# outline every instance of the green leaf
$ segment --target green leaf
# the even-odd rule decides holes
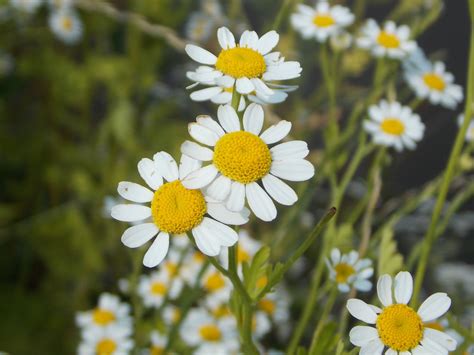
[[[378,277],[384,274],[388,274],[392,275],[401,270],[403,266],[403,257],[397,250],[397,246],[396,241],[393,239],[394,235],[393,229],[387,228],[382,232],[381,242],[379,248],[378,273]]]
[[[249,267],[243,266],[244,280],[244,284],[250,296],[253,298],[258,295],[261,290],[266,284],[266,282],[263,283],[259,282],[264,277],[268,279],[269,262],[270,252],[270,248],[267,246],[263,246],[254,256],[251,263]]]

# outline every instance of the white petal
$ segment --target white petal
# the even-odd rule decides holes
[[[243,78],[238,78],[236,81],[236,88],[237,92],[238,92],[245,95],[250,93],[255,90],[254,86],[251,81],[251,80],[246,77],[241,77]]]
[[[390,348],[385,352],[385,355],[398,355],[398,352]],[[406,352],[400,352],[400,355],[401,355]],[[407,353],[410,355],[410,352]]]
[[[249,218],[249,213],[248,209],[244,208],[241,212],[234,212],[229,210],[221,203],[216,203],[208,202],[207,207],[207,213],[216,220],[226,224],[235,225],[242,225],[248,222]]]
[[[142,224],[136,225],[126,229],[121,238],[122,243],[126,246],[130,248],[136,248],[141,246],[147,242],[159,232],[159,230],[154,223],[146,223]]]
[[[244,206],[245,202],[245,186],[239,182],[235,181],[233,181],[231,187],[231,189],[229,197],[226,203],[226,206],[229,210],[238,212],[242,210]]]
[[[151,210],[149,207],[140,205],[130,204],[120,204],[113,207],[111,211],[111,215],[114,219],[125,222],[133,222],[143,220],[151,216]]]
[[[247,108],[244,113],[243,118],[243,122],[244,130],[252,133],[256,135],[259,135],[263,126],[264,118],[264,114],[262,106],[258,105],[259,104],[251,103]]]
[[[212,198],[218,201],[223,201],[226,199],[230,192],[231,186],[231,180],[225,176],[221,175],[212,182],[206,191],[206,194],[210,196]]]
[[[214,65],[215,64],[217,59],[215,55],[208,51],[202,48],[195,45],[189,44],[185,46],[185,49],[186,53],[194,60],[199,63],[210,65]]]
[[[457,345],[457,344],[456,340],[452,338],[452,337],[445,333],[437,330],[426,327],[425,328],[424,333],[425,337],[427,337],[433,341],[437,343],[446,349],[450,351],[454,351],[456,349]]]
[[[238,236],[237,232],[230,227],[222,223],[205,216],[201,224],[206,228],[210,230],[215,235],[219,242],[221,246],[229,247],[234,245],[238,240]]]
[[[271,168],[270,172],[274,175],[283,179],[290,181],[304,181],[309,179],[313,177],[315,172],[314,167],[309,161],[302,159],[298,159],[294,160],[290,160],[276,161],[272,162]]]
[[[421,343],[427,351],[428,350],[430,354],[435,355],[448,355],[448,350],[443,347],[439,344],[431,339],[427,337],[423,337],[421,341]]]
[[[150,202],[153,198],[153,192],[146,188],[138,184],[131,182],[119,182],[117,190],[120,196],[130,201],[140,203]]]
[[[349,334],[351,343],[356,346],[360,346],[361,347],[366,345],[373,340],[377,338],[378,338],[378,334],[377,329],[373,328],[374,327],[362,326],[354,326],[356,327],[352,328]]]
[[[222,92],[222,88],[218,87],[210,87],[195,91],[190,94],[190,98],[194,101],[198,101],[199,102],[209,100],[216,95]]]
[[[293,189],[285,183],[276,177],[270,174],[268,174],[262,178],[262,181],[265,189],[272,198],[279,203],[283,205],[289,206],[294,204],[298,199],[297,195]]]
[[[151,159],[145,158],[139,161],[138,165],[138,169],[139,173],[142,178],[153,190],[157,190],[163,183],[163,179],[159,172],[158,172],[154,163]]]
[[[296,140],[298,141],[291,141],[279,144],[271,148],[270,150],[272,154],[273,160],[280,160],[299,159],[303,159],[308,155],[309,151],[308,147],[306,142]]]
[[[210,165],[201,168],[193,172],[188,175],[182,180],[182,184],[189,189],[198,189],[206,186],[213,181],[216,176],[218,172],[214,165],[210,163]]]
[[[275,31],[269,31],[261,37],[258,41],[257,48],[259,52],[263,55],[265,55],[271,51],[277,44],[279,40],[279,36],[277,32]]]
[[[246,192],[246,197],[250,208],[254,213],[257,217],[264,221],[270,221],[276,218],[277,214],[276,208],[273,202],[266,192],[265,192],[257,183],[253,182],[245,186]]]
[[[408,272],[399,272],[395,278],[395,285],[394,290],[395,298],[398,303],[406,304],[410,301],[413,289],[413,280],[411,274]]]
[[[449,310],[451,304],[451,300],[446,293],[435,293],[426,299],[421,305],[418,310],[418,314],[424,322],[428,322],[437,318],[441,316]]]
[[[266,100],[267,99],[272,95],[275,94],[275,91],[271,89],[267,86],[265,82],[258,78],[252,78],[251,81],[255,89],[256,94]]]
[[[200,251],[206,255],[211,256],[217,256],[220,251],[220,244],[217,236],[211,231],[207,228],[201,223],[201,224],[196,227],[191,231],[195,239],[196,244]]]
[[[365,346],[360,349],[359,355],[381,355],[384,348],[384,346],[382,342],[378,338],[373,340]]]
[[[154,267],[158,265],[163,260],[167,253],[169,248],[169,234],[164,232],[160,232],[153,242],[152,244],[146,253],[143,260],[143,264],[147,267]]]
[[[369,324],[375,324],[377,317],[377,315],[369,305],[363,301],[359,299],[348,299],[346,306],[351,315],[358,319],[363,321]]]
[[[218,118],[219,122],[224,129],[228,132],[240,131],[240,122],[238,116],[236,112],[231,105],[227,104],[228,105],[223,105],[219,106],[218,111]]]
[[[377,290],[378,296],[382,304],[386,307],[392,304],[392,278],[388,275],[384,275],[379,278],[379,279],[377,283]]]
[[[181,153],[186,155],[194,159],[202,161],[208,161],[212,160],[213,156],[213,151],[210,149],[202,146],[194,142],[189,141],[185,141],[181,146]]]
[[[182,180],[188,175],[192,172],[193,172],[201,168],[202,164],[200,160],[197,160],[184,154],[181,157],[180,161],[179,170],[179,176],[180,180]]]
[[[235,39],[232,33],[228,28],[224,27],[220,27],[217,32],[218,41],[222,49],[234,48],[235,46]]]
[[[156,165],[157,169],[163,177],[165,179],[168,181],[176,181],[179,177],[179,172],[178,167],[176,162],[172,156],[166,152],[162,151],[155,154],[154,157],[154,161]]]
[[[203,144],[210,146],[214,146],[220,137],[213,131],[212,130],[197,123],[190,123],[188,126],[188,131],[191,136],[197,141]]]
[[[268,144],[272,144],[277,142],[281,140],[285,137],[287,136],[291,129],[291,123],[285,120],[281,121],[277,124],[270,127],[264,131],[260,137],[264,142]]]
[[[207,115],[200,115],[196,117],[196,122],[200,125],[211,130],[212,131],[219,137],[223,136],[225,133],[224,131],[217,121],[216,121],[209,116]]]

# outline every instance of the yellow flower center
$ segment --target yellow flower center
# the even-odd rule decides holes
[[[271,300],[267,299],[263,299],[258,302],[258,304],[259,308],[263,311],[269,315],[273,315],[275,311],[276,306],[274,302]]]
[[[189,231],[200,224],[207,210],[205,200],[201,191],[197,189],[195,190],[186,189],[179,180],[177,180],[162,185],[155,193],[151,205],[153,220],[161,231],[173,234],[180,234]]]
[[[70,17],[63,17],[62,21],[62,25],[63,27],[66,31],[70,31],[72,28],[72,21]]]
[[[256,51],[250,48],[235,47],[230,49],[223,49],[218,56],[216,64],[216,68],[220,71],[234,78],[240,78],[244,77],[251,78],[260,78],[266,70],[266,64],[263,56]]]
[[[355,273],[355,269],[350,265],[346,263],[340,263],[335,266],[336,277],[335,278],[337,283],[346,283],[350,276],[351,276]]]
[[[423,79],[425,83],[430,89],[440,91],[444,90],[445,87],[445,83],[442,77],[437,74],[433,73],[428,73],[423,76]]]
[[[385,118],[381,124],[381,128],[385,133],[393,135],[399,136],[403,134],[405,130],[405,126],[403,122],[400,120],[396,118]]]
[[[95,323],[104,326],[112,322],[116,319],[114,313],[110,311],[98,308],[93,311],[93,315],[92,316]]]
[[[212,292],[216,291],[224,287],[225,285],[225,281],[221,274],[216,272],[209,275],[206,279],[204,283],[204,288],[209,291]]]
[[[150,291],[153,295],[161,296],[165,295],[167,291],[167,287],[164,283],[160,282],[155,282],[151,284]]]
[[[268,281],[268,280],[267,276],[263,276],[259,278],[256,282],[256,286],[258,289],[263,288],[267,285]]]
[[[170,276],[175,276],[177,274],[178,270],[178,265],[176,263],[172,262],[166,262],[165,265],[165,267]]]
[[[97,343],[96,347],[96,351],[98,355],[109,355],[113,353],[116,349],[117,348],[117,344],[112,340],[106,338]]]
[[[386,346],[398,351],[408,351],[416,347],[420,342],[423,336],[423,324],[419,315],[409,306],[402,304],[395,304],[385,308],[377,318],[376,327],[381,340]]]
[[[223,304],[224,305],[220,305],[214,309],[213,308],[212,314],[213,314],[215,318],[219,318],[230,315],[230,310],[228,306]]]
[[[249,262],[251,257],[250,257],[249,253],[242,248],[239,248],[238,250],[237,257],[238,263]]]
[[[257,136],[249,132],[242,131],[227,133],[218,140],[214,149],[213,163],[223,175],[235,181],[246,184],[256,181],[267,175],[270,170],[272,160],[270,150],[264,141]]]
[[[327,27],[331,26],[335,24],[335,20],[334,19],[330,14],[317,14],[313,19],[313,23],[318,27]]]
[[[200,327],[199,332],[201,336],[204,340],[211,341],[219,341],[221,338],[221,332],[219,328],[215,325],[211,324],[207,325],[205,325]]]
[[[164,348],[159,346],[152,346],[152,348],[150,350],[150,355],[160,355],[164,354]]]
[[[381,31],[377,38],[377,41],[380,46],[387,48],[398,48],[400,45],[400,41],[396,35],[382,31]]]

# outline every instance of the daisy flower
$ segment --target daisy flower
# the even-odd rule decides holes
[[[111,213],[112,217],[120,221],[129,222],[143,221],[151,217],[151,221],[138,224],[127,229],[122,236],[122,243],[131,248],[140,247],[158,234],[143,258],[143,264],[148,267],[153,267],[159,264],[167,254],[169,247],[170,235],[179,235],[191,232],[199,249],[205,254],[211,256],[218,255],[222,246],[226,247],[231,246],[237,242],[238,236],[236,232],[225,224],[241,225],[248,221],[248,211],[231,212],[221,203],[207,200],[200,190],[186,188],[182,183],[182,179],[192,172],[200,168],[200,162],[186,156],[182,156],[179,168],[175,160],[166,151],[155,154],[153,160],[144,157],[138,164],[138,171],[151,190],[138,184],[130,182],[121,182],[118,186],[118,193],[124,198],[137,204],[120,204],[114,207]],[[149,206],[140,204],[146,202]]]
[[[198,274],[203,266],[206,259],[205,255],[198,251],[194,251],[187,255],[186,259],[183,263],[181,270],[181,275],[184,280],[190,284],[194,283]],[[226,252],[226,248],[223,248],[222,252]]]
[[[171,326],[175,324],[180,320],[181,316],[181,312],[180,308],[171,304],[167,304],[164,308],[162,314],[163,320],[165,324],[166,325],[170,327]]]
[[[176,298],[180,293],[183,287],[183,283],[181,279],[177,278],[171,278],[166,269],[160,268],[160,270],[152,273],[148,276],[144,275],[140,279],[138,287],[138,293],[142,298],[144,304],[148,307],[159,308],[162,304],[165,298],[168,297],[172,299]]]
[[[374,56],[379,57],[387,57],[395,59],[400,59],[405,57],[417,48],[416,42],[410,39],[410,30],[408,26],[404,25],[398,27],[394,22],[390,21],[386,22],[383,28],[379,27],[375,20],[369,19],[363,28],[361,37],[357,39],[357,43],[360,47],[371,51]]]
[[[10,0],[10,5],[14,8],[20,11],[22,11],[26,13],[31,14],[35,13],[37,9],[41,6],[43,1],[41,0]]]
[[[120,302],[119,297],[108,293],[104,293],[100,295],[97,306],[95,309],[85,312],[79,312],[76,317],[76,322],[78,326],[84,329],[97,328],[104,328],[112,326],[120,326],[124,328],[131,328],[132,320],[130,313],[130,306],[126,303]]]
[[[185,343],[193,347],[197,347],[193,354],[227,354],[237,351],[239,347],[238,335],[236,331],[235,320],[230,317],[223,317],[219,319],[215,319],[209,312],[201,308],[197,308],[191,310],[182,325],[180,331],[181,337]]]
[[[404,75],[408,85],[415,91],[417,98],[426,99],[433,104],[439,104],[447,108],[454,109],[463,98],[463,94],[461,86],[454,84],[454,76],[450,73],[446,71],[444,63],[440,62],[436,62],[432,63],[426,59],[420,50],[410,57],[410,60],[404,61]]]
[[[381,309],[375,306],[369,305],[358,299],[348,299],[347,308],[354,317],[374,326],[355,326],[350,332],[350,340],[353,345],[361,347],[360,354],[382,355],[384,348],[388,348],[384,354],[394,355],[425,354],[448,354],[448,351],[454,351],[456,347],[456,341],[445,333],[426,326],[426,323],[431,322],[447,312],[451,304],[451,299],[444,293],[436,293],[427,298],[416,311],[408,305],[412,295],[413,281],[411,274],[407,272],[399,272],[395,278],[392,291],[392,278],[388,275],[381,276],[377,284],[377,293],[383,308]],[[392,296],[394,295],[395,303]]]
[[[83,336],[83,339],[78,348],[78,355],[124,355],[129,354],[132,349],[134,344],[132,339],[130,337],[131,333],[130,329],[118,326],[113,326],[105,329],[87,329]]]
[[[269,97],[275,92],[267,86],[267,82],[292,79],[300,76],[301,68],[299,63],[295,61],[286,62],[279,52],[270,52],[279,42],[279,36],[276,31],[271,31],[259,38],[255,31],[244,31],[237,45],[233,35],[226,27],[220,27],[217,32],[218,41],[222,49],[217,57],[209,51],[194,45],[188,44],[185,49],[188,55],[195,61],[205,65],[200,67],[199,74],[192,79],[198,83],[208,84],[216,81],[221,86],[227,88],[235,86],[238,93],[245,95],[255,92],[256,96]]]
[[[254,239],[249,236],[248,232],[244,230],[239,230],[239,240],[237,254],[237,260],[239,272],[241,272],[242,263],[246,262],[250,263],[254,256],[260,249],[263,246],[261,242]],[[228,267],[228,249],[225,249],[220,255],[221,264],[226,268]]]
[[[190,16],[186,26],[185,31],[186,37],[192,41],[197,42],[201,42],[206,40],[210,37],[214,24],[212,20],[210,21],[208,15],[202,12],[195,12]]]
[[[467,130],[465,138],[467,142],[474,142],[474,117],[471,121]],[[460,114],[458,117],[458,125],[461,127],[464,121],[464,114]]]
[[[217,269],[213,267],[209,267],[203,276],[201,281],[201,285],[206,292],[209,299],[216,303],[221,303],[226,301],[229,299],[232,289],[232,285],[229,280],[220,273]]]
[[[158,355],[165,354],[165,350],[167,341],[167,337],[161,334],[157,331],[152,331],[150,335],[151,341],[151,346],[149,350],[143,352],[143,355]]]
[[[281,204],[289,206],[297,202],[297,196],[293,189],[281,180],[302,181],[310,179],[314,174],[314,166],[305,159],[309,152],[307,145],[304,141],[292,141],[279,144],[270,148],[269,146],[281,141],[291,130],[291,122],[282,121],[261,133],[264,119],[264,112],[260,105],[250,104],[243,114],[243,132],[241,129],[240,122],[236,112],[230,105],[219,106],[217,115],[219,123],[208,116],[197,116],[197,122],[188,125],[189,134],[198,142],[213,148],[213,150],[190,141],[185,141],[181,147],[182,153],[200,161],[211,163],[189,174],[183,181],[183,185],[191,189],[207,187],[206,193],[213,199],[224,201],[227,208],[232,211],[237,211],[243,208],[246,200],[254,214],[263,221],[270,221],[276,218],[277,210],[270,196]],[[263,183],[264,189],[259,185],[258,180]]]
[[[319,42],[324,42],[330,37],[339,33],[345,28],[353,23],[354,19],[354,16],[348,8],[338,5],[332,6],[331,7],[327,1],[318,1],[314,8],[302,4],[298,5],[298,12],[291,15],[291,23],[293,26],[305,39],[314,38]]]
[[[352,251],[348,254],[341,255],[340,249],[334,248],[331,252],[330,260],[326,259],[326,263],[328,267],[330,279],[336,282],[340,291],[349,293],[351,286],[360,291],[370,291],[372,287],[372,283],[368,280],[373,274],[372,261],[369,259],[359,259],[359,255],[357,251]]]
[[[258,309],[267,315],[267,317],[273,321],[277,325],[288,322],[290,318],[289,311],[289,304],[290,304],[288,292],[281,286],[278,286],[274,291],[265,295],[265,297],[260,300],[257,305],[257,309]]]
[[[397,102],[388,102],[382,99],[378,105],[374,105],[369,108],[369,120],[365,120],[363,124],[366,131],[372,135],[374,143],[385,146],[394,147],[397,151],[401,151],[405,148],[413,150],[418,142],[422,139],[425,127],[421,121],[419,115],[413,113],[410,107],[404,106]]]
[[[81,37],[83,31],[82,24],[76,12],[73,9],[65,7],[67,8],[61,8],[52,12],[49,19],[49,25],[51,30],[56,37],[62,41],[67,44],[73,44],[77,42]]]

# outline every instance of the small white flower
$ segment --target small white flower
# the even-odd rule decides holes
[[[386,22],[383,28],[380,28],[376,21],[370,18],[362,29],[362,35],[357,39],[357,43],[360,47],[371,51],[374,56],[379,57],[387,57],[395,59],[402,59],[412,52],[417,48],[416,42],[410,39],[410,30],[408,26],[404,25],[398,27],[394,22],[390,21]]]
[[[119,297],[108,293],[102,293],[99,298],[97,307],[91,311],[83,312],[79,312],[76,316],[76,324],[84,330],[95,328],[105,328],[113,326],[119,326],[123,328],[130,328],[131,330],[132,319],[130,315],[130,306],[126,303],[120,301]]]
[[[77,13],[73,9],[69,8],[62,8],[52,11],[49,20],[49,24],[51,29],[55,36],[67,44],[73,44],[77,42],[81,37],[83,31],[82,24]]]
[[[293,26],[305,39],[314,38],[320,42],[325,42],[328,38],[340,33],[343,29],[352,24],[354,20],[354,16],[348,8],[338,5],[332,6],[331,7],[327,1],[318,1],[314,8],[301,4],[298,5],[298,12],[291,15],[291,22]]]
[[[370,119],[363,122],[365,130],[371,134],[374,142],[379,145],[394,147],[397,151],[401,151],[405,148],[412,150],[416,148],[416,143],[422,139],[425,127],[421,121],[419,115],[413,113],[409,107],[403,106],[397,102],[388,102],[382,99],[378,105],[374,105],[369,108],[369,115]]]
[[[257,305],[257,308],[264,313],[278,326],[288,322],[290,318],[289,308],[290,304],[289,293],[281,286],[279,286],[274,289],[274,291],[265,295],[265,297],[260,300]]]
[[[407,272],[399,272],[394,280],[394,286],[392,290],[392,278],[388,275],[382,275],[377,284],[377,292],[383,309],[370,305],[359,299],[348,299],[347,308],[354,317],[376,327],[364,326],[357,326],[351,329],[349,336],[352,344],[361,347],[360,354],[382,355],[384,348],[388,348],[385,354],[393,355],[400,354],[406,355],[439,354],[448,354],[448,351],[454,351],[457,345],[456,341],[446,333],[427,327],[426,324],[438,318],[447,312],[451,304],[451,299],[444,293],[436,293],[427,298],[416,311],[408,305],[412,295],[413,287],[413,280],[411,274]]]
[[[187,255],[183,263],[181,271],[181,275],[184,280],[191,285],[195,283],[197,277],[206,260],[206,256],[197,250],[195,250]],[[226,252],[227,248],[223,248],[222,251],[223,253]]]
[[[371,290],[373,284],[368,280],[373,274],[372,261],[369,259],[359,259],[359,255],[357,251],[352,251],[348,254],[341,255],[340,249],[334,248],[331,252],[330,260],[326,259],[327,267],[328,265],[330,279],[336,281],[338,288],[341,292],[348,292],[353,285],[356,290],[367,292]]]
[[[168,326],[171,326],[175,324],[180,320],[181,316],[181,312],[180,308],[171,304],[168,304],[164,307],[163,312],[163,319],[164,323]]]
[[[83,339],[78,348],[78,355],[124,355],[129,354],[132,349],[134,344],[132,339],[130,338],[131,332],[130,328],[126,328],[115,325],[115,326],[102,329],[87,329],[83,335]]]
[[[239,240],[237,254],[238,272],[241,273],[242,263],[246,262],[250,263],[255,254],[259,251],[259,249],[263,246],[261,242],[251,238],[246,230],[239,230]],[[226,268],[228,267],[228,249],[225,249],[220,255],[221,264]]]
[[[149,276],[143,275],[140,279],[138,287],[138,292],[142,298],[144,305],[148,307],[159,308],[162,304],[166,297],[173,299],[179,295],[183,287],[183,281],[178,278],[171,278],[169,274],[165,268],[160,268],[160,270],[152,273]]]
[[[467,142],[474,142],[474,117],[473,117],[468,127],[465,138]],[[460,126],[463,124],[464,120],[464,114],[460,114],[458,117],[458,125]]]
[[[42,5],[43,1],[41,0],[10,0],[10,5],[14,8],[20,11],[22,11],[26,13],[31,14],[35,13],[38,8]]]
[[[152,331],[150,335],[151,340],[151,344],[150,348],[144,351],[143,351],[142,355],[158,355],[165,354],[165,350],[167,342],[167,338],[166,336],[161,334],[157,331]]]
[[[461,86],[454,84],[454,77],[451,73],[446,72],[444,63],[440,62],[436,62],[432,63],[425,58],[421,50],[417,50],[408,60],[404,61],[404,73],[405,79],[409,85],[420,99],[427,99],[433,104],[439,104],[447,108],[454,109],[463,98],[463,94]]]
[[[219,124],[209,116],[198,116],[196,122],[191,123],[188,127],[189,134],[200,143],[212,147],[213,150],[190,141],[185,141],[181,147],[181,152],[201,161],[211,163],[188,175],[183,181],[183,185],[192,189],[207,187],[206,193],[215,200],[224,201],[229,210],[236,211],[243,208],[246,200],[254,214],[263,221],[270,221],[276,218],[277,212],[275,205],[270,196],[280,204],[289,206],[294,204],[298,198],[294,190],[279,178],[291,181],[305,181],[314,176],[314,166],[304,158],[310,153],[305,141],[291,141],[268,147],[280,141],[290,132],[291,122],[283,121],[268,128],[262,133],[264,114],[262,107],[256,104],[250,104],[243,114],[243,131],[236,111],[229,105],[219,106],[217,115]],[[264,190],[257,182],[263,182]]]
[[[336,51],[342,51],[347,49],[350,48],[353,42],[353,38],[351,34],[345,31],[342,32],[335,35],[330,38],[330,44],[332,49]]]
[[[217,57],[209,51],[194,45],[188,44],[185,49],[188,55],[195,61],[204,65],[199,68],[192,77],[195,82],[207,85],[218,83],[219,87],[228,88],[234,86],[240,94],[247,95],[255,92],[258,98],[268,98],[275,93],[266,83],[271,81],[287,80],[299,77],[302,70],[299,63],[295,61],[286,62],[279,52],[270,52],[279,42],[279,36],[276,31],[271,31],[259,38],[255,31],[245,31],[240,38],[240,43],[236,44],[233,34],[226,27],[220,27],[217,32],[218,41],[222,49]]]
[[[202,288],[206,291],[207,297],[211,300],[216,304],[228,301],[232,290],[232,285],[230,281],[225,277],[214,267],[209,267],[205,273],[202,278],[201,283]]]
[[[186,25],[185,32],[187,38],[194,42],[202,42],[207,40],[210,36],[212,30],[214,26],[212,19],[210,19],[208,15],[202,12],[195,12],[190,16]]]
[[[182,183],[183,178],[200,168],[201,163],[183,154],[179,167],[174,159],[166,151],[155,154],[153,160],[144,157],[138,164],[138,169],[141,176],[152,190],[132,182],[121,182],[118,186],[118,193],[124,198],[138,204],[121,204],[114,207],[111,213],[112,217],[120,221],[129,222],[144,221],[144,223],[138,224],[127,229],[122,236],[122,243],[131,248],[136,248],[141,246],[157,235],[144,257],[143,264],[148,267],[153,267],[159,264],[165,257],[168,252],[170,240],[170,236],[184,234],[191,232],[199,249],[205,254],[211,256],[217,256],[222,246],[227,247],[231,246],[237,242],[238,236],[236,232],[225,224],[241,225],[248,221],[248,210],[242,210],[238,212],[231,212],[221,203],[207,199],[200,190],[186,188]],[[141,203],[149,204],[149,206],[142,205]],[[151,221],[145,221],[151,217]]]

